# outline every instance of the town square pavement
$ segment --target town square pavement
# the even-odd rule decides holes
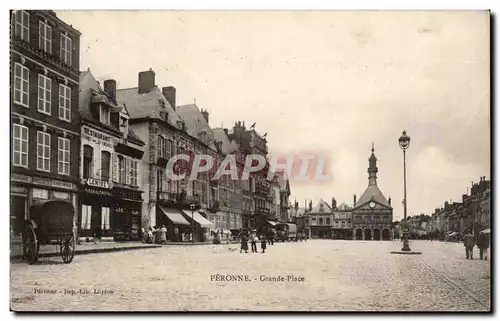
[[[423,255],[396,255],[389,252],[401,249],[401,243],[393,241],[308,240],[308,242],[270,244],[265,254],[240,254],[238,245],[173,246],[124,252],[77,255],[71,264],[63,264],[61,258],[41,258],[39,263],[32,265],[18,261],[11,263],[11,309],[19,311],[250,311],[488,311],[490,307],[490,261],[466,260],[463,244],[413,240],[411,247]],[[221,282],[222,276],[229,279]],[[475,258],[479,254],[475,247]]]

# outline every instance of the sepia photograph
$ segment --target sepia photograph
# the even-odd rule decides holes
[[[393,11],[289,10],[17,10],[10,10],[10,139],[10,216],[10,310],[14,312],[195,312],[299,312],[492,312],[491,161],[491,40],[492,18],[490,10]]]

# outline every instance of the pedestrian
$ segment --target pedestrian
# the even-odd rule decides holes
[[[490,239],[489,234],[483,233],[479,233],[477,243],[479,250],[480,259],[482,260],[484,255],[484,259],[487,260],[488,253],[488,249],[490,245]]]
[[[256,234],[252,234],[251,242],[252,252],[253,253],[258,253],[257,246],[258,245],[256,245],[259,239]]]
[[[142,243],[146,243],[147,241],[147,235],[146,231],[144,227],[141,227],[141,237]]]
[[[263,235],[261,238],[261,245],[262,253],[266,253],[265,252],[267,245],[267,241],[265,237]]]
[[[150,226],[148,231],[147,238],[147,243],[151,244],[152,242],[153,244],[153,230]]]
[[[166,244],[167,233],[167,229],[166,229],[165,225],[162,225],[161,230],[159,231],[161,231],[160,235],[161,241],[162,244]]]
[[[245,235],[244,234],[241,238],[241,244],[240,253],[242,253],[242,251],[245,251],[245,253],[248,253],[248,249],[247,236]]]
[[[179,230],[176,226],[174,229],[174,238],[176,242],[179,242]]]
[[[469,232],[465,234],[463,238],[464,242],[464,246],[466,251],[466,259],[473,259],[473,254],[474,240],[474,236]]]

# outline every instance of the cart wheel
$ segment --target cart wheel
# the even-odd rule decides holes
[[[75,241],[74,236],[72,236],[68,239],[63,241],[61,241],[60,252],[62,258],[65,264],[66,263],[71,263],[74,257],[75,251]]]
[[[36,235],[35,231],[31,225],[26,225],[23,235],[23,258],[27,260],[30,264],[34,264],[38,260],[39,246]]]

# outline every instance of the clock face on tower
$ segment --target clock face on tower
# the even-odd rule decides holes
[[[376,204],[372,201],[372,202],[369,203],[369,207],[372,208],[374,208]]]

